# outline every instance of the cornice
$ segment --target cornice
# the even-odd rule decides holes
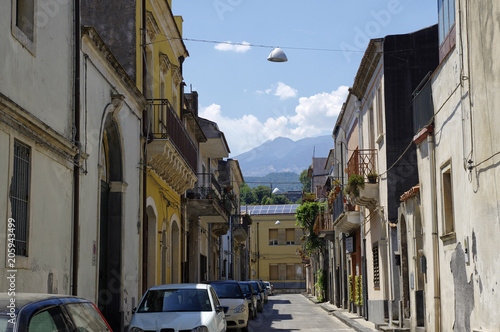
[[[126,72],[123,67],[116,58],[95,29],[90,26],[83,26],[82,29],[82,39],[87,39],[101,54],[108,62],[111,66],[120,79],[130,91],[139,102],[139,103],[143,109],[147,103],[142,94],[137,87],[135,83]]]

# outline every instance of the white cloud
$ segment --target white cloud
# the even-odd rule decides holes
[[[290,118],[290,122],[301,128],[315,128],[319,130],[333,129],[334,121],[340,112],[342,105],[346,98],[348,93],[348,87],[342,86],[330,93],[323,92],[309,97],[301,97],[299,100],[299,104],[295,109],[296,115]]]
[[[299,103],[295,109],[295,114],[291,116],[276,113],[274,117],[270,116],[264,121],[259,120],[256,116],[250,114],[244,115],[239,118],[231,118],[224,115],[220,105],[214,104],[207,107],[200,108],[199,115],[217,123],[220,129],[225,135],[233,156],[240,154],[260,145],[266,141],[280,136],[290,138],[294,140],[331,133],[334,127],[336,119],[347,96],[348,91],[348,87],[342,86],[330,93],[321,93],[308,97],[303,97],[299,99]]]
[[[228,51],[240,53],[244,53],[250,50],[250,43],[243,41],[245,42],[239,43],[233,43],[230,41],[226,41],[228,42],[223,42],[215,45],[214,48],[221,51]]]
[[[263,91],[261,90],[257,90],[256,93],[259,94],[272,94],[279,97],[282,101],[283,100],[296,97],[299,91],[295,89],[290,86],[289,86],[282,82],[278,82],[275,86],[273,83],[273,86]]]
[[[274,94],[275,95],[280,97],[280,99],[285,100],[283,99],[293,98],[297,96],[298,91],[282,82],[278,82],[278,85]]]

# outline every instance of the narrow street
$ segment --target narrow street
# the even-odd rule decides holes
[[[249,323],[249,332],[282,331],[306,331],[310,332],[319,331],[354,331],[335,317],[329,314],[320,307],[314,304],[308,299],[300,294],[282,294],[269,297],[269,301],[265,306],[263,313],[259,313],[257,318]]]

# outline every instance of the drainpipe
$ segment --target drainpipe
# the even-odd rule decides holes
[[[147,277],[148,273],[147,269],[148,261],[147,250],[148,246],[147,242],[148,228],[147,215],[146,211],[147,205],[147,149],[149,129],[148,127],[149,121],[148,107],[147,105],[143,115],[143,134],[145,138],[143,156],[143,199],[142,203],[143,221],[143,232],[142,239],[143,237],[142,254],[142,294],[147,290]],[[142,0],[142,43],[144,44],[141,49],[142,66],[143,94],[146,99],[147,97],[145,94],[147,90],[146,88],[147,80],[146,64],[144,52],[145,52],[146,34],[146,0]]]
[[[433,282],[434,300],[435,326],[433,330],[436,332],[440,332],[440,276],[438,228],[436,186],[435,157],[435,148],[434,137],[432,134],[428,136],[428,140],[430,167],[431,182],[430,186],[431,194],[432,228],[433,261],[434,278]]]
[[[74,69],[74,138],[73,136],[74,143],[78,148],[78,154],[74,157],[73,180],[74,189],[73,194],[73,243],[72,254],[73,258],[72,275],[72,295],[78,295],[78,281],[79,259],[79,221],[80,181],[80,170],[79,166],[81,153],[80,132],[80,44],[81,40],[80,29],[80,0],[76,0],[74,4],[74,62],[75,60]]]

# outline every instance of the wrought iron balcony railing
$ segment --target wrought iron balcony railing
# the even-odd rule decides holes
[[[319,231],[332,231],[334,230],[333,223],[332,215],[329,211],[326,211],[318,213],[319,223]]]
[[[360,150],[356,149],[351,156],[347,164],[347,171],[348,179],[352,174],[361,175],[365,177],[371,173],[376,173],[376,163],[377,149],[368,149]]]
[[[341,215],[344,210],[344,198],[343,193],[344,192],[340,191],[335,199],[333,203],[333,210],[332,217],[334,222],[340,215]]]
[[[167,99],[150,99],[152,113],[151,116],[151,125],[152,135],[154,139],[168,139],[173,143],[183,158],[193,171],[196,172],[197,166],[197,149],[190,138],[182,122]]]

